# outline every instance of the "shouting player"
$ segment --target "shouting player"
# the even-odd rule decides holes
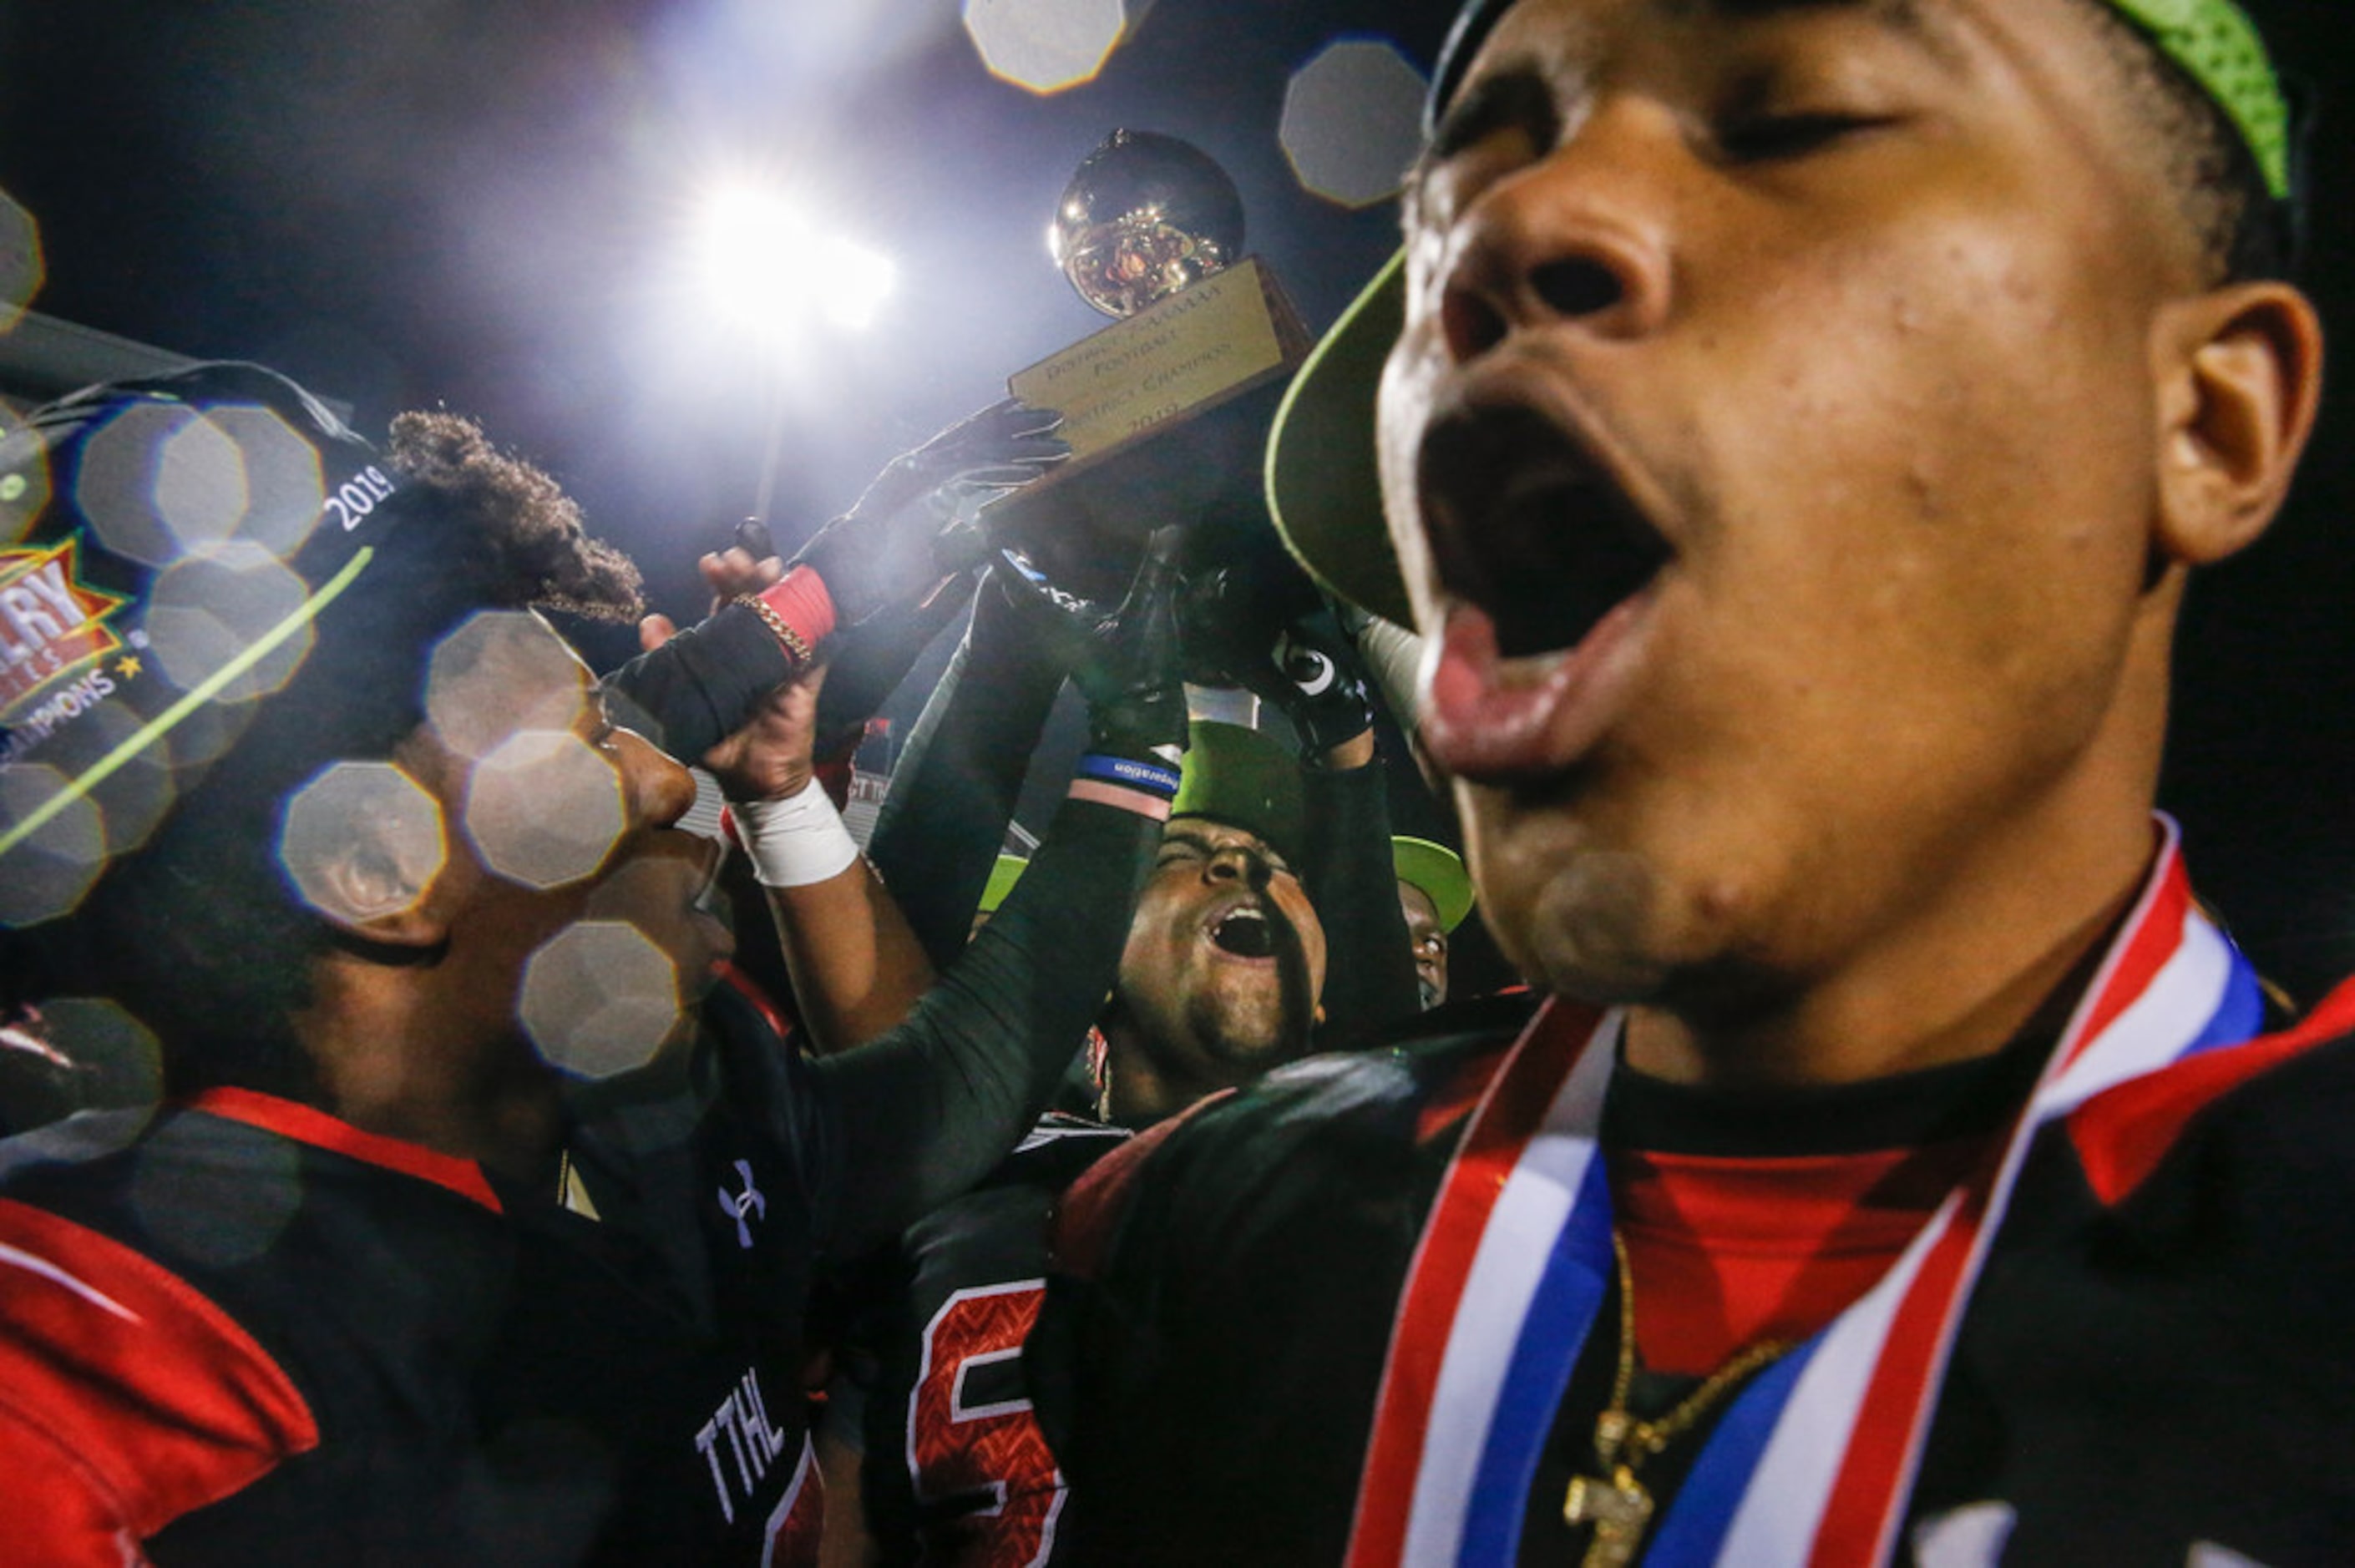
[[[1270,473],[1289,536],[1329,582],[1429,638],[1421,738],[1454,781],[1486,919],[1550,1005],[1519,1039],[1303,1065],[1195,1113],[1148,1154],[1099,1164],[1105,1202],[1067,1216],[1068,1252],[1030,1353],[1057,1353],[1076,1386],[1040,1375],[1042,1416],[1072,1485],[1069,1539],[1104,1563],[2318,1563],[2355,1557],[2355,1280],[2352,992],[2286,1019],[2191,894],[2174,826],[2153,815],[2174,630],[2190,574],[2249,545],[2276,514],[2315,416],[2322,349],[2317,313],[2282,274],[2294,170],[2285,100],[2250,21],[2225,0],[1475,0],[1433,79],[1430,136],[1407,195],[1403,256],[1321,348],[1279,423]],[[1370,443],[1382,501],[1344,482]]]
[[[1064,1487],[1033,1416],[1020,1348],[1044,1291],[1047,1218],[1067,1187],[1111,1147],[1197,1102],[1305,1054],[1343,1017],[1406,1019],[1414,1006],[1367,698],[1339,654],[1325,654],[1309,694],[1291,693],[1292,726],[1305,747],[1299,760],[1271,735],[1229,724],[1196,721],[1171,818],[1127,933],[1119,975],[1095,1038],[1096,1117],[1052,1116],[982,1185],[911,1226],[868,1290],[881,1305],[867,1316],[826,1431],[859,1446],[863,1518],[829,1509],[829,1534],[857,1535],[862,1560],[1019,1565],[1052,1556]],[[968,648],[903,768],[875,849],[879,864],[908,868],[891,880],[949,887],[982,865],[1003,824],[974,803],[1011,800],[1009,779],[974,788],[1022,749],[1007,734],[1007,695],[1033,678],[1050,695],[1060,673],[1005,651],[996,589],[985,585]],[[954,902],[936,912],[942,936],[963,927]],[[964,844],[949,842],[948,824],[962,821]]]

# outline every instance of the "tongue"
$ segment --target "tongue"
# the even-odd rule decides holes
[[[1527,778],[1561,770],[1577,760],[1616,716],[1622,694],[1638,665],[1643,628],[1638,599],[1629,599],[1611,608],[1574,649],[1508,666],[1499,651],[1496,622],[1477,607],[1459,604],[1450,609],[1440,634],[1428,650],[1423,683],[1422,736],[1434,761],[1453,774],[1478,781]]]

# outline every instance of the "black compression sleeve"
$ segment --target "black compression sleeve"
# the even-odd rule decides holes
[[[1063,675],[1026,640],[968,633],[911,734],[868,849],[868,858],[890,889],[935,969],[946,969],[960,953]],[[996,595],[995,584],[984,582],[982,596]],[[986,620],[988,610],[977,603],[975,615]]]
[[[1398,894],[1387,807],[1385,768],[1377,762],[1340,771],[1303,770],[1307,809],[1305,879],[1327,941],[1327,968],[1322,997],[1324,1018],[1316,1037],[1319,1049],[1347,1048],[1417,1015],[1419,1000],[1412,949]]]
[[[636,706],[641,722],[651,722],[655,743],[674,756],[692,761],[744,724],[757,701],[792,678],[795,666],[781,641],[752,608],[730,602],[698,625],[678,631],[660,648],[635,657],[607,678],[607,684]]]
[[[842,1198],[829,1250],[844,1257],[884,1239],[977,1181],[1012,1149],[1045,1105],[1116,977],[1133,904],[1160,836],[1159,821],[1119,808],[1067,800],[1013,895],[902,1023],[870,1044],[813,1064],[833,1101]]]

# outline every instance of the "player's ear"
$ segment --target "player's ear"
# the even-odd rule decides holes
[[[2160,429],[2156,552],[2171,562],[2197,567],[2227,557],[2260,536],[2280,506],[2315,419],[2321,381],[2322,334],[2316,310],[2302,292],[2286,282],[2263,281],[2230,285],[2164,305],[2153,338]]]
[[[314,911],[339,928],[369,943],[423,951],[443,944],[449,934],[446,912],[426,896],[435,867],[421,867],[400,853],[398,846],[356,841],[327,855],[319,867],[321,895],[314,904]]]
[[[338,766],[291,804],[280,842],[280,860],[309,911],[347,936],[383,947],[428,950],[444,942],[449,935],[446,901],[429,896],[447,858],[444,821],[437,802],[404,773],[387,763]]]

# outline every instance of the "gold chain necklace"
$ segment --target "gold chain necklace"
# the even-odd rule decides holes
[[[1788,1351],[1791,1341],[1762,1340],[1734,1354],[1666,1415],[1656,1421],[1635,1419],[1627,1405],[1636,1361],[1632,1272],[1624,1243],[1614,1227],[1612,1237],[1620,1294],[1619,1331],[1614,1387],[1609,1401],[1595,1425],[1594,1447],[1602,1476],[1573,1478],[1564,1500],[1563,1518],[1569,1525],[1591,1525],[1594,1534],[1582,1561],[1582,1568],[1623,1568],[1633,1563],[1655,1510],[1655,1501],[1636,1474],[1645,1462],[1690,1428],[1721,1396]]]

